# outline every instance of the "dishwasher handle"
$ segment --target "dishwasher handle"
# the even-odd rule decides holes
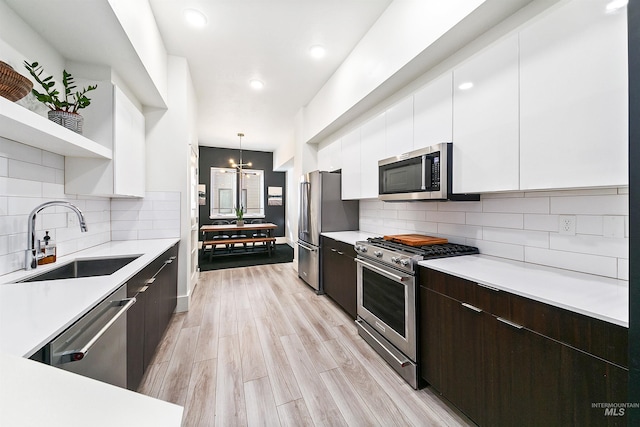
[[[125,314],[132,305],[136,303],[136,298],[134,297],[118,301],[118,303],[121,307],[119,311],[79,350],[71,350],[63,353],[59,362],[64,363],[73,362],[82,360],[92,347],[121,316]]]

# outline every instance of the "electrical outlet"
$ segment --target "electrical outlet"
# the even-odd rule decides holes
[[[559,233],[566,235],[576,235],[576,216],[562,215],[559,218]]]

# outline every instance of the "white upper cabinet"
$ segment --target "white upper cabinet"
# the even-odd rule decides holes
[[[413,149],[416,150],[437,144],[443,142],[451,142],[453,129],[453,94],[452,90],[453,86],[453,74],[448,72],[430,83],[414,94],[414,140]]]
[[[318,149],[318,169],[322,171],[335,171],[341,169],[342,165],[341,144],[341,140],[337,139]]]
[[[343,160],[341,181],[342,193],[342,199],[344,200],[361,198],[361,165],[360,160],[361,152],[360,129],[359,128],[342,137],[341,146],[341,151]]]
[[[608,0],[572,1],[551,11],[521,31],[520,36],[521,68],[521,186],[522,190],[627,185],[628,115],[627,29],[625,8],[613,13],[605,13]]]
[[[378,198],[378,160],[382,159],[385,151],[385,113],[383,113],[366,123],[361,128],[361,169],[360,173],[361,191],[361,198]]]
[[[413,150],[413,96],[407,98],[390,108],[386,112],[386,133],[385,156],[382,158],[386,158],[405,153]]]
[[[468,193],[513,190],[519,190],[519,145],[518,52],[518,36],[514,34],[499,41],[474,56],[454,70],[453,75],[454,82],[453,117],[453,192],[458,193]]]
[[[92,103],[85,116],[85,131],[94,140],[113,150],[113,160],[107,160],[65,157],[65,193],[114,197],[145,197],[145,117],[121,90],[107,81],[98,85],[99,89],[92,98]]]

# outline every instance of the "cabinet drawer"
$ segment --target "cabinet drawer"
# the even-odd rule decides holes
[[[420,268],[420,282],[422,286],[449,297],[500,317],[510,318],[509,293],[482,285],[454,276],[426,268]]]
[[[510,315],[509,319],[533,331],[624,367],[628,367],[628,329],[611,323],[537,301],[511,294],[510,299]]]

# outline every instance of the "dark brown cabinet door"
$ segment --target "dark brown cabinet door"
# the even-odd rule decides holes
[[[133,390],[137,389],[146,370],[152,360],[158,345],[175,309],[177,300],[177,244],[151,263],[128,281],[128,289],[129,297],[135,296],[137,301],[127,313],[127,388]]]
[[[602,359],[600,355],[614,354],[621,361],[619,345],[626,342],[626,336],[614,325],[602,325],[589,319],[578,318],[563,310],[502,292],[498,294],[478,286],[473,290],[473,282],[428,269],[421,276],[421,376],[479,425],[494,426],[608,426],[627,425],[624,415],[611,409],[606,414],[604,407],[595,407],[591,404],[626,402],[628,369]],[[596,349],[598,356],[572,346],[586,342],[585,348]],[[553,334],[552,338],[529,327],[539,327],[542,332]],[[566,335],[569,343],[559,341]],[[560,322],[568,318],[576,320],[572,322]],[[468,299],[461,302],[454,297]],[[594,325],[598,327],[579,327]]]
[[[421,348],[421,376],[445,397],[456,404],[461,411],[480,424],[484,419],[485,406],[483,395],[483,376],[484,371],[483,360],[483,325],[487,314],[473,306],[460,304],[460,302],[421,286],[420,292],[422,315],[421,329],[422,333]]]
[[[322,277],[324,292],[330,297],[352,318],[356,319],[357,303],[357,270],[355,260],[355,252],[352,246],[329,238],[323,237],[322,244]]]

